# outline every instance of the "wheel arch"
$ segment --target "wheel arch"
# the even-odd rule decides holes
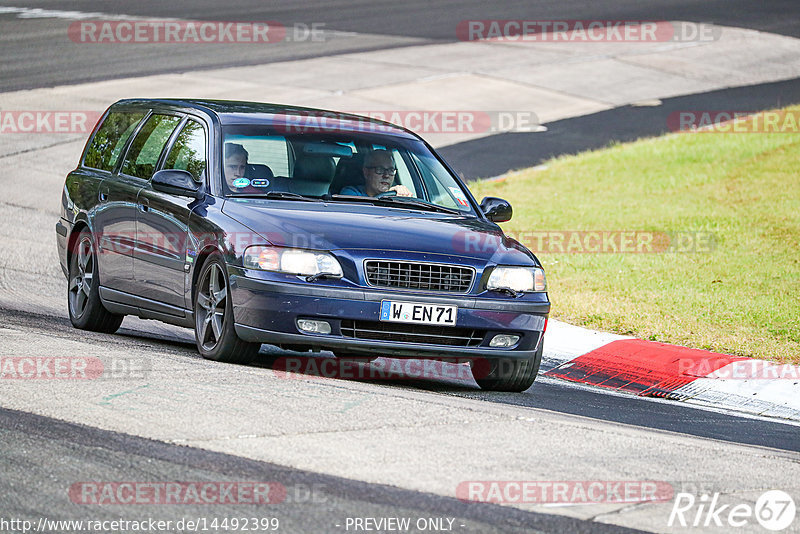
[[[196,257],[194,269],[192,275],[190,298],[191,298],[191,304],[192,310],[194,310],[195,302],[196,289],[202,269],[208,259],[213,253],[217,252],[224,256],[222,252],[218,246],[214,244],[208,244],[199,251]]]
[[[72,259],[73,252],[75,249],[77,240],[80,234],[85,230],[92,234],[92,231],[89,225],[86,221],[81,219],[76,221],[68,238],[67,243],[66,254],[67,268],[68,270]]]

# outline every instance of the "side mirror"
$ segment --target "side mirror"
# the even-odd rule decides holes
[[[482,211],[488,219],[494,222],[504,222],[511,219],[513,211],[509,202],[503,199],[492,197],[484,197],[480,205]]]
[[[155,173],[152,178],[151,183],[154,190],[174,195],[189,197],[197,199],[201,198],[206,193],[202,183],[195,181],[191,173],[183,170],[161,170]]]

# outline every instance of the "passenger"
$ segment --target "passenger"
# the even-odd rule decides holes
[[[252,166],[248,164],[249,154],[243,145],[235,143],[224,143],[224,174],[227,187],[232,193],[261,194],[273,191],[289,191],[288,184],[286,178],[273,176],[272,171],[265,165],[258,165]],[[266,173],[262,176],[253,176],[248,174],[248,167],[263,167]]]
[[[227,186],[233,191],[239,191],[249,186],[249,182],[245,185],[241,187],[235,185],[236,180],[240,180],[240,184],[246,172],[249,154],[242,144],[230,143],[224,144],[224,173]]]
[[[375,150],[366,154],[362,169],[364,180],[364,185],[352,185],[341,188],[340,195],[363,196],[377,196],[385,194],[391,191],[395,191],[397,196],[403,196],[410,197],[414,195],[405,185],[392,185],[397,170],[390,152],[386,150]]]

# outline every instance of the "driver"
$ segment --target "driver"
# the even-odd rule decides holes
[[[364,180],[364,185],[343,187],[339,194],[343,195],[375,197],[393,191],[399,196],[412,197],[412,193],[405,185],[392,185],[397,170],[390,152],[386,150],[374,150],[365,155],[362,169]]]

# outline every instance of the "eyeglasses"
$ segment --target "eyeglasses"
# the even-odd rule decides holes
[[[368,166],[367,169],[371,169],[377,174],[386,174],[393,175],[396,173],[397,169],[393,167]]]

